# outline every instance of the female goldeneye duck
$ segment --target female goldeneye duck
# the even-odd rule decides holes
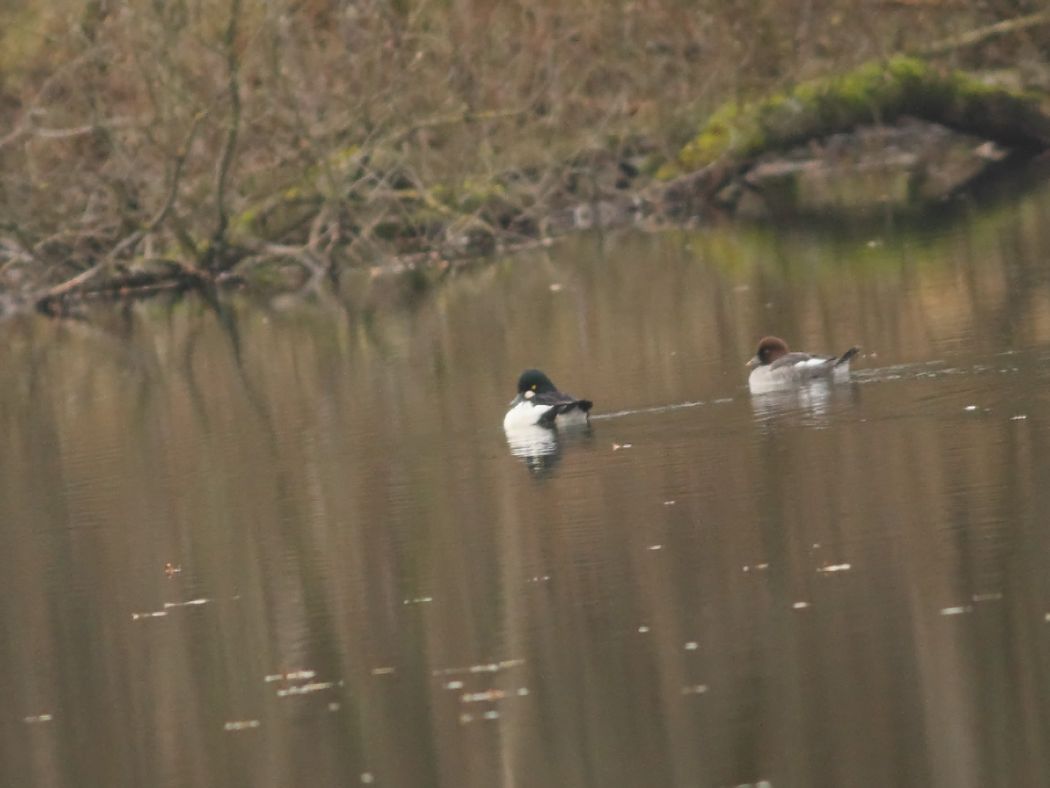
[[[566,426],[572,423],[586,423],[593,403],[588,400],[578,399],[559,391],[544,373],[535,369],[524,370],[518,380],[517,395],[511,402],[503,423],[505,430],[537,425],[551,427],[558,425]]]
[[[746,365],[752,368],[749,378],[749,387],[753,392],[804,384],[816,380],[841,380],[848,377],[850,360],[859,352],[859,347],[852,347],[840,356],[819,356],[801,352],[791,352],[783,339],[770,336],[760,340],[756,354]]]

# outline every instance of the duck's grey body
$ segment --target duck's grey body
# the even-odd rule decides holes
[[[854,346],[840,356],[822,356],[799,352],[790,352],[784,341],[774,337],[767,337],[760,342],[758,351],[748,365],[753,368],[748,381],[751,391],[756,392],[801,385],[818,380],[838,381],[848,379],[851,360],[860,350]]]

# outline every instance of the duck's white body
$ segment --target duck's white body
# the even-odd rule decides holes
[[[849,360],[837,364],[837,357],[812,357],[792,363],[781,364],[777,362],[756,367],[750,374],[748,382],[750,390],[754,393],[798,386],[820,380],[837,382],[849,379]]]
[[[543,417],[553,406],[549,405],[535,404],[529,400],[522,399],[512,406],[506,413],[503,424],[504,429],[508,431],[532,427],[537,425]]]
[[[505,415],[503,426],[505,431],[524,429],[540,425],[562,427],[584,424],[588,421],[588,414],[579,408],[575,408],[555,414],[552,419],[549,413],[554,406],[540,403],[535,403],[528,399],[523,399],[511,407]]]

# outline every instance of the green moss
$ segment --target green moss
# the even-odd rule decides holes
[[[990,102],[999,102],[1011,116],[1022,116],[1031,102],[1025,97],[986,85],[976,78],[958,71],[943,73],[918,59],[898,55],[888,61],[867,63],[848,73],[798,84],[791,92],[744,104],[730,102],[718,109],[705,123],[695,138],[682,148],[678,157],[678,166],[685,171],[698,169],[721,158],[746,158],[767,150],[783,150],[810,139],[848,130],[863,123],[892,122],[902,115],[909,114],[939,122],[980,125]]]
[[[491,204],[502,199],[506,196],[506,189],[496,181],[483,181],[475,179],[466,179],[460,186],[456,195],[455,206],[461,211],[468,213],[474,213]]]
[[[249,208],[235,216],[231,224],[234,231],[249,232],[255,229],[259,216],[259,212],[258,208]]]
[[[362,150],[360,145],[353,144],[344,148],[337,150],[332,154],[331,159],[333,164],[340,167],[355,166],[359,163]]]
[[[669,161],[661,164],[654,173],[654,178],[659,181],[667,181],[677,177],[683,174],[683,168],[680,162],[674,161]]]
[[[679,162],[685,169],[695,169],[717,159],[728,151],[745,148],[754,143],[757,130],[752,108],[729,101],[713,113],[701,130],[698,136],[683,148],[679,156]]]

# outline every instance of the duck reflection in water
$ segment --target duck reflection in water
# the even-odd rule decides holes
[[[820,428],[828,427],[835,419],[835,415],[845,407],[852,407],[859,400],[860,386],[856,384],[836,384],[827,380],[816,380],[796,387],[776,389],[752,394],[750,398],[756,420],[764,429],[785,421],[798,423],[804,426]]]
[[[567,447],[591,440],[591,428],[588,423],[567,427],[555,428],[536,425],[529,425],[510,428],[505,428],[505,434],[511,454],[522,460],[530,472],[536,476],[544,476],[550,473],[560,462]]]
[[[522,459],[529,470],[535,474],[542,474],[554,468],[560,460],[562,451],[556,431],[552,428],[536,425],[527,425],[514,428],[505,428],[505,434],[512,455]]]

